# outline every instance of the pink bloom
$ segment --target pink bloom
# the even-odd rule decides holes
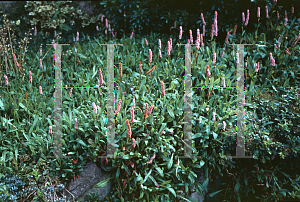
[[[224,54],[225,50],[225,48],[223,48],[223,51],[221,57],[222,58]]]
[[[40,64],[41,70],[43,66],[42,63],[42,59],[40,59]]]
[[[32,83],[32,75],[31,71],[29,71],[29,75],[30,83]]]
[[[260,18],[260,7],[258,7],[257,10],[257,17]]]
[[[214,52],[213,58],[213,62],[215,65],[216,61],[216,52]]]
[[[42,87],[40,86],[39,85],[40,94],[44,94],[42,92]]]
[[[200,42],[200,29],[197,29],[197,40],[198,38]]]
[[[182,35],[182,26],[180,26],[180,31],[179,38],[181,41]]]
[[[42,49],[40,49],[40,56],[42,56]]]
[[[134,120],[134,112],[133,105],[131,105],[131,111],[130,109],[131,117],[131,124]]]
[[[270,53],[270,60],[271,66],[275,66],[275,60],[272,56],[272,53]]]
[[[16,58],[15,54],[13,54],[15,64],[17,67],[18,69],[19,67],[19,65]]]
[[[163,81],[161,81],[161,84],[162,96],[166,95],[165,94],[165,89]]]
[[[274,47],[277,49],[278,48],[276,44],[274,44]]]
[[[203,46],[203,36],[204,35],[200,34],[200,45]]]
[[[37,34],[37,30],[35,25],[35,29],[34,36],[38,35]]]
[[[205,36],[205,25],[203,25],[203,36]]]
[[[155,153],[148,162],[147,160],[147,164],[153,163],[152,162],[155,157]]]
[[[145,103],[145,107],[144,118],[143,116],[144,120],[146,120],[148,112],[148,105],[149,104]]]
[[[99,71],[99,82],[98,80],[99,87],[102,86],[103,82],[103,78],[101,69],[99,67],[98,73]]]
[[[245,24],[245,26],[247,26],[249,21],[250,13],[248,8],[247,12],[247,16]]]
[[[79,39],[79,32],[77,32],[77,36],[76,40],[78,43]]]
[[[274,3],[277,3],[277,0],[274,0]]]
[[[9,82],[8,83],[8,78],[4,73],[4,75],[6,82],[6,86],[8,86]]]
[[[201,16],[203,24],[206,25],[206,23],[203,16],[203,13],[201,13]]]
[[[101,18],[101,22],[103,22],[103,19],[104,15],[102,15]]]
[[[222,80],[223,84],[224,89],[226,87],[225,82],[225,77],[223,76]]]
[[[159,184],[156,184],[156,187],[159,187]]]
[[[74,48],[76,53],[77,53],[77,50],[75,46]]]
[[[132,146],[131,144],[131,149],[134,148],[135,148],[136,144],[136,142],[134,138],[132,138],[133,144]]]
[[[168,49],[167,54],[169,57],[171,49],[170,41],[168,41]]]
[[[247,62],[245,62],[245,68],[247,68]]]
[[[300,38],[300,32],[298,36],[294,41],[293,40],[292,47],[294,47],[295,46]]]
[[[242,21],[244,24],[245,20],[245,15],[243,11],[242,13]]]
[[[172,38],[170,38],[170,48],[172,51]]]
[[[53,39],[52,44],[53,42],[53,48],[56,49],[55,46],[55,41]]]
[[[111,28],[109,23],[108,30],[111,31]]]
[[[148,46],[148,42],[146,38],[145,39],[146,46]]]
[[[269,18],[268,11],[268,6],[265,6],[266,14],[266,18]]]
[[[200,43],[199,40],[201,39],[197,39],[196,42],[196,47],[199,51],[200,47]]]
[[[106,29],[108,29],[108,23],[107,19],[105,19],[106,25]]]
[[[162,58],[161,51],[162,50],[159,50],[159,54],[160,58]]]
[[[151,105],[150,109],[148,113],[150,115],[152,112],[154,105]]]
[[[52,126],[49,126],[49,133],[52,134]]]
[[[278,40],[278,46],[280,49],[281,42],[280,41],[281,37],[279,37]]]
[[[97,107],[95,103],[93,102],[92,104],[94,113],[97,114]]]
[[[226,125],[225,121],[223,121],[223,129],[225,132]]]
[[[216,121],[215,111],[214,113],[213,111],[213,121]]]
[[[73,88],[70,89],[69,97],[70,99],[72,92],[72,90]]]
[[[97,27],[96,25],[96,30],[99,31],[98,25]]]
[[[218,35],[217,22],[217,11],[215,11],[215,15],[214,26],[215,31],[214,34],[216,37]]]
[[[122,101],[123,100],[119,99],[118,107],[117,108],[116,115],[119,113]]]
[[[54,35],[56,38],[56,31],[54,31]]]
[[[75,42],[75,37],[73,37],[73,41]]]
[[[294,13],[294,7],[292,5],[291,12],[293,15]]]
[[[161,49],[161,40],[159,38],[159,49]]]
[[[229,32],[230,31],[227,31],[227,35],[225,41],[226,44],[228,45]]]
[[[192,45],[193,41],[192,30],[189,30],[190,36],[190,41]]]
[[[150,48],[149,51],[150,57],[149,61],[151,64],[152,60],[152,52]]]
[[[78,129],[77,122],[77,118],[75,118],[75,129]]]
[[[130,162],[131,167],[133,168],[134,167],[134,163],[132,162]]]
[[[133,36],[133,32],[132,31],[130,38],[131,40]]]

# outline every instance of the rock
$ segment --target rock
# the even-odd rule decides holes
[[[105,171],[97,166],[94,162],[90,161],[83,168],[83,172],[82,170],[79,174],[79,179],[75,177],[75,181],[70,182],[68,185],[68,191],[72,193],[72,194],[67,193],[66,191],[67,201],[84,201],[84,197],[90,193],[97,193],[99,197],[100,201],[101,200],[106,197],[106,195],[110,192],[112,187],[112,183],[118,183],[113,179],[109,180],[105,187],[99,188],[94,188],[95,185],[102,181],[107,179],[111,177],[115,177],[115,172],[111,172]],[[74,200],[72,196],[73,195],[74,196]]]

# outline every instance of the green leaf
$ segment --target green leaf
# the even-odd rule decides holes
[[[177,197],[183,199],[188,202],[197,202],[194,198],[188,197],[188,199],[181,195],[177,195]]]
[[[239,185],[238,182],[235,186],[235,190],[238,194],[239,189]]]
[[[145,181],[146,183],[146,181],[151,173],[152,171],[152,169],[150,169],[150,170],[147,175],[146,174],[144,181],[143,179],[142,185]]]
[[[202,167],[205,163],[202,159],[200,162],[200,166]]]
[[[176,198],[176,193],[174,189],[173,188],[165,187],[173,194]]]
[[[224,190],[220,190],[215,192],[214,192],[210,194],[209,193],[209,197],[213,197],[214,196],[220,192]]]
[[[169,106],[167,109],[167,110],[169,114],[172,118],[175,118],[173,111]]]
[[[166,184],[170,184],[172,180],[167,180],[169,181],[164,181],[164,182],[159,185],[162,186]]]
[[[143,87],[146,81],[146,79],[143,79],[141,82],[139,89],[139,91],[141,91],[142,85]]]
[[[162,170],[155,164],[155,168],[162,177],[164,177],[164,174]]]
[[[65,24],[59,24],[59,27],[63,30],[67,31],[68,30],[72,30],[72,28]]]
[[[105,186],[108,182],[109,180],[113,178],[114,177],[111,177],[107,179],[100,182],[93,187],[96,188],[101,188]]]
[[[214,139],[216,139],[218,135],[214,132],[212,132],[213,134]]]
[[[76,141],[80,144],[86,147],[88,146],[82,141],[83,140],[78,139]]]
[[[173,157],[174,153],[172,153],[172,156],[168,163],[167,167],[169,170],[172,166],[173,162]]]
[[[33,129],[35,126],[38,120],[38,116],[36,115],[35,114],[35,118],[32,126],[29,131],[29,134],[31,134],[33,130]]]
[[[210,129],[210,125],[206,125],[206,131],[207,135],[209,135]]]

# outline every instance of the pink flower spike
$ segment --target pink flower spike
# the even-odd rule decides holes
[[[135,97],[133,97],[133,107],[135,107]]]
[[[49,126],[49,133],[52,134],[52,126]]]
[[[222,80],[223,84],[224,89],[226,87],[225,82],[225,77],[223,76]]]
[[[79,39],[79,32],[77,32],[77,36],[76,40],[78,43]]]
[[[149,53],[150,57],[149,61],[151,64],[152,60],[152,53],[151,49],[149,49]]]
[[[94,113],[97,114],[97,107],[95,103],[93,102],[92,104]]]
[[[213,121],[216,121],[215,111],[214,113],[213,111]]]
[[[4,74],[4,76],[6,81],[6,85],[7,87],[9,83],[8,80],[7,76]]]
[[[159,38],[159,49],[161,49],[161,40]]]
[[[40,56],[42,56],[42,49],[40,49]]]
[[[192,30],[189,30],[190,36],[190,41],[192,45],[193,41]]]
[[[182,26],[180,26],[180,30],[179,39],[180,41],[182,37]]]
[[[119,99],[118,107],[117,108],[116,115],[119,113],[122,101],[123,100]]]
[[[223,128],[224,132],[226,128],[226,124],[224,120],[223,122]]]
[[[216,52],[214,52],[213,58],[213,62],[215,65],[216,61]]]
[[[152,112],[154,105],[151,105],[150,109],[148,113],[150,115]]]
[[[146,38],[145,39],[146,46],[148,46],[148,42]]]
[[[43,87],[39,86],[40,93],[42,96],[43,92],[42,94],[42,88]]]
[[[35,25],[35,29],[34,36],[38,35],[37,34],[37,30]]]
[[[97,24],[96,29],[98,32],[99,30],[98,25]]]
[[[244,24],[245,20],[245,15],[243,11],[242,13],[242,21]]]
[[[31,84],[32,82],[32,74],[30,70],[29,72],[29,78]]]
[[[78,129],[77,122],[77,118],[75,118],[75,129]]]
[[[106,25],[106,29],[108,29],[108,23],[107,18],[105,19]]]
[[[162,96],[166,95],[165,94],[165,89],[163,81],[161,81],[161,84]]]
[[[201,16],[203,24],[206,25],[206,23],[203,16],[203,13],[201,13]]]
[[[102,15],[101,18],[101,22],[103,22],[103,19],[104,15]]]
[[[41,70],[43,68],[42,61],[42,59],[40,59],[40,64]]]
[[[130,109],[131,117],[131,124],[134,120],[134,112],[133,105],[131,105],[131,111]]]
[[[72,90],[73,88],[70,89],[69,97],[70,99],[72,92]]]
[[[266,14],[266,18],[269,18],[268,11],[268,6],[265,6]]]
[[[257,10],[257,17],[260,18],[260,7],[258,7]]]
[[[134,138],[132,138],[133,143],[132,147],[135,148],[136,144],[136,142]]]
[[[294,13],[294,7],[292,5],[291,12],[293,15]]]
[[[131,40],[133,37],[133,33],[132,31],[130,38]]]

